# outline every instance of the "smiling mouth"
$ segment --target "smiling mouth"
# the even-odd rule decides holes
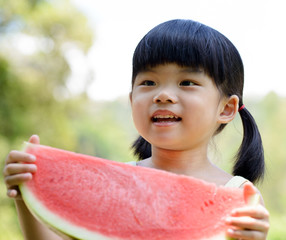
[[[156,123],[165,122],[177,122],[182,120],[182,118],[180,117],[175,116],[171,115],[157,115],[155,116],[154,116],[151,118],[152,122],[158,122]]]

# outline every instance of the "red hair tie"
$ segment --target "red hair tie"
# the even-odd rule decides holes
[[[239,112],[245,108],[245,107],[244,103],[238,110],[238,112]]]

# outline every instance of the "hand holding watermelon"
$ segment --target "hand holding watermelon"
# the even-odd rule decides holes
[[[18,188],[18,185],[22,184],[24,182],[28,181],[32,179],[32,173],[35,173],[37,168],[36,169],[35,160],[35,156],[20,151],[12,150],[8,155],[5,162],[6,163],[3,171],[4,179],[7,189],[7,193],[8,197],[13,198],[21,198],[20,192]],[[30,137],[29,141],[30,143],[39,144],[40,140],[38,136],[34,135]]]
[[[62,240],[62,238],[40,223],[29,211],[27,207],[22,199],[21,193],[19,190],[18,186],[32,179],[32,175],[37,171],[36,162],[35,156],[21,151],[12,150],[8,155],[5,162],[6,163],[3,171],[4,179],[7,189],[7,196],[16,200],[15,203],[18,213],[22,231],[25,239],[58,240]],[[41,139],[36,135],[30,136],[29,142],[35,144],[39,144]]]
[[[267,233],[269,229],[269,214],[264,205],[262,198],[261,199],[261,204],[257,204],[258,200],[259,194],[257,194],[258,190],[254,187],[252,183],[249,182],[244,185],[244,196],[245,202],[249,205],[244,207],[233,210],[230,217],[225,221],[230,225],[230,227],[227,232],[227,235],[232,238],[244,240],[248,240],[250,239],[257,240],[262,239],[260,240],[265,240],[267,236]]]

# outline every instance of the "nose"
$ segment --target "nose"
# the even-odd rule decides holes
[[[155,103],[177,103],[178,99],[175,93],[171,93],[171,92],[166,90],[162,90],[160,91],[154,96],[153,101]]]

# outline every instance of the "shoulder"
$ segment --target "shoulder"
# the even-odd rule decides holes
[[[244,184],[250,181],[240,176],[234,176],[229,180],[228,180],[224,186],[229,187],[239,188],[243,188]]]
[[[125,162],[125,163],[130,165],[135,166],[137,165],[137,161],[127,161],[129,162]]]

